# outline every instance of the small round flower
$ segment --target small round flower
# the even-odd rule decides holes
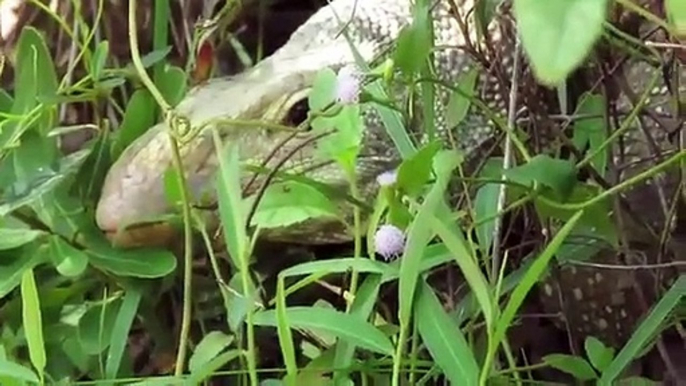
[[[397,173],[394,169],[393,171],[387,171],[382,173],[377,176],[377,182],[379,185],[384,187],[392,185],[396,183],[397,179]]]
[[[353,104],[358,102],[361,89],[361,84],[362,76],[353,65],[346,65],[340,69],[337,75],[336,86],[336,99],[338,103],[345,104]]]
[[[392,225],[387,224],[380,226],[375,235],[375,249],[377,253],[384,257],[387,261],[402,254],[405,246],[405,236],[402,230]]]

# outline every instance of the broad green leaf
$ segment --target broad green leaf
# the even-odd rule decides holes
[[[308,105],[311,111],[320,111],[322,110],[335,101],[336,80],[336,74],[329,68],[324,68],[318,72],[313,84],[312,88],[308,96]]]
[[[614,357],[614,348],[605,346],[599,339],[592,336],[588,336],[585,341],[585,351],[593,367],[600,372],[604,371],[611,362]]]
[[[552,367],[572,375],[578,380],[588,381],[597,378],[596,373],[588,362],[582,358],[564,354],[551,354],[544,357],[543,361]]]
[[[15,104],[12,110],[13,113],[20,114],[27,112],[38,104],[38,97],[51,97],[55,95],[58,87],[57,77],[54,63],[41,32],[30,26],[22,29],[16,48],[16,60],[15,67],[17,72],[15,78]]]
[[[8,250],[20,247],[29,243],[35,240],[46,233],[42,231],[25,228],[0,228],[0,250]]]
[[[514,0],[514,13],[524,50],[532,63],[534,72],[540,81],[549,85],[556,85],[565,80],[570,73],[585,59],[601,34],[607,11],[607,0]]]
[[[157,86],[165,100],[173,107],[177,106],[186,94],[188,81],[185,72],[180,68],[176,66],[165,66],[160,73]]]
[[[419,332],[432,357],[452,384],[477,385],[479,376],[480,370],[469,344],[457,325],[444,310],[443,306],[430,287],[426,282],[422,280],[418,293],[415,315]]]
[[[416,2],[413,11],[413,19],[411,24],[403,28],[398,36],[396,49],[394,55],[394,61],[403,73],[408,76],[416,73],[426,64],[433,45],[431,38],[432,34],[431,27],[432,29],[431,19],[428,6],[423,2]]]
[[[59,164],[56,170],[43,170],[36,178],[21,184],[16,184],[3,192],[4,196],[0,204],[0,217],[4,216],[20,207],[34,203],[44,195],[52,191],[56,188],[68,177],[75,173],[90,152],[88,148],[69,155],[60,159]]]
[[[98,304],[89,308],[81,317],[78,322],[77,336],[83,350],[87,353],[91,355],[99,354],[109,347],[111,340],[112,332],[120,310],[122,301],[118,300],[111,301],[104,299]]]
[[[551,189],[563,199],[566,199],[573,189],[577,182],[575,166],[572,162],[565,160],[552,158],[546,155],[537,155],[531,159],[528,163],[505,171],[505,176],[512,181],[525,186],[531,186],[535,181]]]
[[[386,355],[392,355],[394,348],[390,341],[379,329],[355,316],[330,309],[315,307],[289,307],[285,311],[291,328],[306,329],[312,328],[332,334],[371,351]],[[277,325],[276,310],[267,310],[255,314],[253,322],[257,325],[274,327]]]
[[[331,159],[336,161],[350,176],[356,171],[356,160],[360,150],[364,127],[364,122],[361,115],[361,107],[358,105],[344,105],[336,115],[329,117],[318,117],[312,121],[311,125],[314,133],[319,134],[323,134],[333,130],[335,131],[317,141],[317,154],[327,160]]]
[[[602,373],[598,386],[608,386],[614,383],[624,370],[641,352],[650,339],[656,335],[660,327],[676,307],[683,304],[683,298],[686,297],[686,274],[682,274],[672,286],[652,308],[636,329],[628,341]]]
[[[47,260],[46,254],[44,253],[45,249],[41,246],[29,244],[22,248],[21,251],[11,263],[4,262],[0,267],[0,299],[5,297],[21,283],[24,272]]]
[[[686,2],[679,0],[665,0],[665,10],[669,24],[673,27],[677,37],[682,38],[686,37]]]
[[[22,321],[29,351],[29,355],[31,362],[41,378],[46,366],[46,362],[45,341],[43,335],[43,325],[41,311],[40,301],[33,271],[33,269],[28,269],[23,272],[21,287],[22,309]]]
[[[607,137],[606,123],[605,114],[607,110],[605,104],[605,99],[602,95],[596,94],[584,94],[575,114],[583,117],[574,122],[573,143],[577,149],[583,150],[586,144],[590,144],[590,152],[596,152],[605,141]],[[606,146],[605,150],[599,153],[592,159],[592,163],[597,171],[601,176],[605,176],[609,150],[611,149]]]
[[[235,337],[227,335],[220,331],[212,331],[207,333],[196,347],[189,361],[189,369],[192,373],[198,371],[216,357],[233,342],[234,338]]]
[[[74,247],[58,236],[51,236],[49,241],[51,257],[57,271],[63,276],[74,277],[81,275],[86,269],[88,262],[88,256],[85,252]]]
[[[115,321],[112,330],[105,369],[105,377],[108,379],[116,379],[119,372],[128,342],[128,338],[141,301],[142,294],[139,289],[129,287],[126,291]]]
[[[147,90],[136,90],[127,105],[122,122],[113,140],[112,151],[112,158],[117,159],[123,150],[155,124],[155,117],[156,105],[154,99]]]
[[[94,235],[87,240],[87,252],[89,256],[89,260],[92,265],[96,267],[120,276],[144,278],[161,278],[176,270],[177,260],[173,253],[164,250],[143,248],[139,249],[115,249],[103,238]]]
[[[294,181],[287,181],[270,185],[259,203],[251,224],[263,228],[271,228],[284,227],[310,219],[326,217],[334,219],[338,218],[338,210],[334,203],[325,195],[310,185]]]
[[[445,119],[447,128],[453,128],[457,126],[463,121],[467,114],[471,105],[471,98],[474,97],[475,88],[479,75],[479,70],[475,68],[462,74],[457,81],[457,91],[452,92],[447,106]]]
[[[430,180],[432,171],[434,157],[441,149],[441,143],[436,140],[423,147],[411,157],[403,161],[399,167],[397,173],[397,179],[396,186],[408,195],[414,197],[420,194],[426,183]]]
[[[37,385],[40,382],[38,378],[30,369],[16,363],[10,362],[6,360],[0,360],[0,374],[4,377],[9,377],[14,379],[32,383]]]

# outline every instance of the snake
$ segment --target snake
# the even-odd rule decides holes
[[[254,194],[259,186],[250,170],[277,168],[286,175],[301,176],[336,191],[349,191],[349,175],[337,164],[326,159],[317,149],[324,143],[315,130],[285,131],[282,126],[295,126],[303,121],[309,96],[322,69],[337,72],[349,65],[359,69],[360,61],[376,69],[388,61],[401,34],[413,25],[415,8],[409,0],[332,0],[303,23],[280,49],[244,71],[235,75],[214,78],[194,87],[174,109],[189,120],[191,126],[203,128],[178,146],[191,196],[199,202],[216,202],[215,178],[219,165],[213,134],[217,133],[223,144],[238,144],[242,187],[253,186],[243,194]],[[502,133],[484,107],[503,119],[507,114],[516,43],[516,24],[505,1],[486,26],[480,25],[478,3],[472,0],[430,2],[428,13],[433,24],[432,74],[437,79],[433,109],[435,134],[445,144],[476,160]],[[180,231],[162,219],[176,210],[165,196],[165,173],[173,167],[173,152],[166,122],[159,122],[130,144],[118,157],[106,175],[96,211],[96,223],[116,246],[127,248],[163,244],[178,237]],[[563,311],[567,324],[578,334],[601,336],[613,345],[624,342],[646,309],[637,306],[632,292],[638,279],[632,272],[573,267],[560,267],[553,280],[539,285],[546,307]],[[376,177],[397,167],[404,159],[388,132],[379,106],[369,102],[362,107],[364,125],[360,151],[354,167],[362,202],[372,202],[379,188]],[[555,142],[554,127],[561,123],[550,117],[561,113],[555,90],[537,83],[532,67],[523,54],[518,99],[529,115],[528,130],[535,130],[542,143]],[[318,218],[263,231],[260,239],[315,245],[352,241],[354,236],[349,226],[342,225],[340,219]],[[654,161],[649,155],[674,148],[664,128],[642,114],[626,135],[641,138],[633,150]],[[455,85],[471,71],[477,71],[474,94],[484,105],[471,104],[462,120],[456,123],[448,119],[452,90],[440,84]],[[409,101],[403,87],[390,93],[390,101],[414,110],[413,116],[402,115],[408,136],[420,147],[429,140],[422,127],[421,103]],[[620,66],[635,94],[640,94],[656,68],[655,63],[631,57]],[[650,91],[649,104],[642,109],[649,115],[669,120],[668,89],[662,77]],[[652,193],[650,214],[662,213],[658,202],[665,197],[658,182],[642,186]],[[636,100],[618,87],[611,105],[619,111]],[[607,247],[597,254],[598,261],[613,262],[626,253]],[[352,219],[352,205],[339,205],[346,219]],[[642,207],[648,196],[632,201]]]

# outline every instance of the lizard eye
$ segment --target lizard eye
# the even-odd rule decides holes
[[[303,98],[297,102],[292,106],[287,114],[283,123],[290,126],[297,126],[306,120],[309,110],[308,102],[307,98]]]

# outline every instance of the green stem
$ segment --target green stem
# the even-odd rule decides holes
[[[175,375],[179,376],[183,374],[187,353],[187,343],[190,331],[192,288],[192,236],[189,197],[183,165],[175,132],[179,123],[179,118],[174,116],[170,106],[165,100],[146,72],[141,60],[136,28],[136,18],[137,0],[129,0],[129,40],[133,64],[142,82],[156,100],[162,111],[169,127],[169,136],[175,169],[177,171],[182,203],[182,211],[184,226],[184,287],[182,319],[179,337],[179,347],[175,367]]]

